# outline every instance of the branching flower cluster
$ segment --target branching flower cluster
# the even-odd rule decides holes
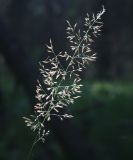
[[[91,45],[94,41],[93,39],[98,36],[101,30],[102,25],[101,18],[105,11],[104,6],[101,11],[96,15],[92,15],[91,17],[87,14],[84,25],[86,30],[81,33],[80,28],[79,30],[76,23],[73,27],[68,20],[67,22],[68,26],[66,30],[67,30],[67,37],[69,40],[72,53],[69,53],[65,51],[57,54],[54,50],[53,45],[51,39],[49,45],[46,45],[49,55],[46,60],[40,62],[40,72],[43,78],[43,82],[38,81],[36,92],[36,96],[38,103],[34,107],[35,116],[33,115],[29,118],[24,117],[26,123],[33,131],[37,131],[37,141],[41,140],[44,141],[46,136],[49,134],[49,130],[46,129],[46,125],[52,118],[54,115],[62,120],[65,118],[72,118],[73,116],[69,114],[65,113],[63,109],[73,103],[74,103],[75,99],[79,98],[81,93],[80,89],[82,85],[81,80],[79,74],[86,66],[90,61],[94,61],[96,58],[96,54],[91,51]],[[69,80],[69,84],[65,83],[68,78]],[[65,61],[66,65],[61,64]]]

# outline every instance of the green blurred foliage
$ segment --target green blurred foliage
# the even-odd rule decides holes
[[[76,101],[76,103],[71,107],[74,117],[74,119],[88,142],[93,144],[95,148],[98,160],[120,160],[131,159],[132,155],[133,141],[133,97],[132,99],[133,91],[133,86],[132,82],[120,81],[109,82],[105,81],[87,81],[87,80],[83,82],[84,86],[82,89],[82,97]],[[16,82],[11,71],[6,67],[1,70],[0,84],[2,100],[0,103],[1,107],[1,121],[0,130],[1,128],[0,137],[0,159],[6,160],[9,159],[17,160],[18,159],[23,160],[27,156],[33,141],[33,136],[30,131],[25,125],[23,121],[22,116],[24,116],[30,112],[31,105],[26,94],[21,85]],[[46,142],[48,145],[48,150],[53,153],[54,160],[65,159],[65,155],[60,146],[51,133]],[[32,154],[33,159],[37,157],[42,160],[44,150],[43,149],[44,145],[39,143],[35,147]],[[3,74],[6,72],[8,74]]]
[[[60,1],[52,3],[50,11],[44,0],[22,1],[1,0],[1,16],[6,22],[9,28],[13,28],[13,33],[21,44],[22,48],[37,62],[44,59],[47,54],[44,50],[44,44],[48,42],[50,37],[56,42],[58,42],[57,49],[62,48],[64,49],[64,42],[65,18],[73,21],[77,21],[81,27],[82,18],[87,12],[90,13],[100,9],[103,2],[107,11],[104,20],[104,32],[100,42],[98,41],[98,59],[93,70],[90,64],[90,70],[88,69],[87,74],[92,72],[91,79],[92,77],[101,78],[107,78],[108,73],[110,79],[125,78],[129,80],[133,78],[132,71],[133,67],[132,56],[133,45],[132,34],[133,30],[132,17],[133,2],[131,0],[125,1],[99,1],[77,0],[69,1],[69,5],[66,5],[64,0],[64,8]],[[71,108],[74,116],[74,119],[88,142],[93,144],[95,149],[98,160],[118,160],[133,159],[132,151],[133,145],[133,86],[132,82],[120,80],[110,81],[90,81],[86,80],[82,83],[84,84],[82,96]],[[25,125],[22,117],[30,114],[33,107],[28,96],[23,88],[23,84],[16,80],[17,75],[14,74],[8,66],[0,52],[0,160],[24,160],[28,154],[34,139],[34,135],[30,131]],[[45,144],[37,144],[33,150],[31,159],[44,159],[43,156],[45,145],[47,145],[48,151],[52,156],[53,160],[65,160],[65,154],[60,146],[51,132]],[[3,4],[10,2],[9,7]],[[6,34],[5,37],[9,37]]]
[[[73,109],[74,114],[78,124],[85,135],[92,144],[96,147],[97,155],[97,159],[104,160],[132,159],[133,157],[132,153],[133,143],[133,97],[132,99],[133,91],[133,86],[132,82],[122,82],[118,81],[112,82],[99,82],[97,81],[93,82],[85,81],[83,89],[83,95],[74,106]]]

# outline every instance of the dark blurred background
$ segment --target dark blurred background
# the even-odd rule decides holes
[[[61,122],[57,120],[53,121],[51,125],[51,133],[44,144],[38,143],[33,150],[30,158],[36,160],[99,160],[118,160],[133,159],[133,72],[133,1],[131,0],[68,0],[0,0],[0,160],[25,160],[33,142],[35,135],[26,127],[22,117],[33,113],[33,109],[35,92],[36,81],[39,76],[38,69],[38,61],[43,60],[47,57],[47,53],[45,49],[45,44],[49,42],[50,37],[53,41],[57,51],[67,49],[68,45],[66,39],[66,18],[73,23],[78,22],[82,26],[83,19],[87,13],[91,14],[101,10],[103,4],[107,10],[103,17],[104,25],[101,36],[96,39],[94,49],[97,53],[97,61],[91,64],[83,74],[83,87],[82,97],[75,104],[71,106],[71,111],[74,116],[73,119]]]

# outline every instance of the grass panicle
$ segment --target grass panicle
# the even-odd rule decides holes
[[[71,53],[69,53],[66,51],[62,51],[58,53],[55,53],[51,38],[49,45],[46,45],[49,55],[47,59],[43,61],[39,62],[40,66],[40,73],[43,78],[42,84],[38,79],[38,84],[36,90],[36,97],[38,102],[34,107],[34,115],[29,116],[29,118],[23,117],[28,127],[30,127],[33,132],[37,131],[37,141],[41,140],[41,141],[45,142],[45,137],[49,134],[49,130],[46,129],[46,124],[51,120],[53,116],[55,116],[62,120],[65,118],[72,118],[73,116],[67,113],[63,113],[63,109],[73,103],[76,99],[80,97],[81,90],[80,90],[82,86],[81,81],[81,77],[80,79],[79,73],[83,71],[83,69],[87,67],[88,63],[96,60],[96,54],[92,52],[91,48],[91,44],[94,42],[94,38],[100,34],[101,29],[103,25],[101,18],[105,11],[104,6],[101,11],[95,15],[89,16],[91,15],[87,14],[84,22],[85,30],[81,32],[81,30],[77,28],[77,24],[71,25],[69,21],[66,22],[68,26],[66,29],[67,33],[67,37],[70,43]],[[65,83],[68,78],[71,84]],[[66,62],[65,66],[61,63],[65,61]],[[45,90],[44,87],[42,87],[45,86]]]

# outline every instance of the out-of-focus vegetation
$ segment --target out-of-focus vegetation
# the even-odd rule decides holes
[[[90,65],[86,71],[82,75],[84,87],[82,89],[82,97],[73,105],[69,107],[74,116],[73,120],[60,122],[56,118],[50,126],[52,132],[44,144],[38,143],[33,150],[31,155],[31,159],[40,160],[83,160],[118,160],[133,159],[132,151],[133,145],[133,82],[132,84],[133,74],[133,25],[132,19],[133,11],[133,0],[113,0],[109,1],[105,0],[29,0],[0,0],[0,160],[25,160],[35,137],[25,125],[22,117],[27,115],[32,114],[35,101],[35,91],[36,81],[39,77],[38,71],[38,61],[47,58],[47,53],[44,47],[51,37],[56,51],[63,50],[67,50],[69,44],[67,43],[65,30],[66,26],[66,18],[74,24],[77,21],[82,30],[82,21],[86,14],[97,13],[103,4],[107,11],[103,18],[104,24],[103,31],[100,38],[97,39],[93,48],[97,53],[97,61]]]
[[[87,80],[83,82],[84,86],[82,88],[82,97],[73,105],[71,107],[72,112],[74,116],[74,119],[82,132],[86,140],[93,145],[96,151],[96,155],[97,159],[105,160],[108,159],[112,160],[123,159],[132,157],[133,137],[133,97],[132,99],[133,91],[133,86],[132,82],[122,81],[91,81]],[[30,104],[28,99],[21,85],[16,85],[12,74],[7,68],[3,68],[3,74],[0,79],[1,95],[2,100],[1,103],[1,120],[2,120],[0,128],[1,128],[0,137],[1,141],[0,146],[1,150],[0,159],[8,159],[11,157],[13,157],[9,159],[25,159],[31,146],[33,140],[33,136],[29,130],[25,126],[23,121],[21,117],[30,112],[29,108]],[[50,141],[48,137],[46,142],[49,151],[52,152],[54,159],[65,159],[64,153],[60,147],[58,143],[53,137],[53,135],[50,135]],[[38,144],[33,151],[33,157],[39,157],[43,159],[43,145]],[[9,73],[4,76],[4,72]]]
[[[132,157],[133,137],[133,101],[132,97],[133,93],[133,86],[132,82],[121,81],[107,82],[109,81],[97,82],[99,81],[90,82],[85,81],[84,84],[82,98],[77,102],[73,108],[73,111],[75,115],[75,119],[80,126],[83,132],[87,138],[97,149],[97,158],[102,160],[103,159],[113,159],[111,160],[118,159],[129,159]]]

